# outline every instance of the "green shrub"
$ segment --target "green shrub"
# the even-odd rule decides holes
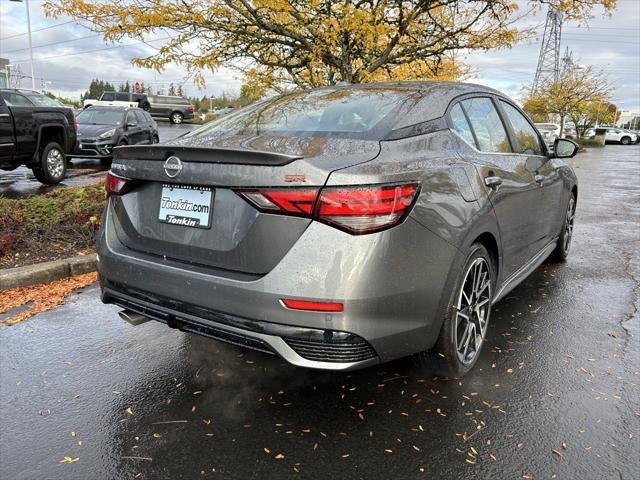
[[[582,146],[589,147],[603,147],[605,146],[603,142],[601,140],[597,139],[590,139],[582,138],[577,140],[577,143]]]
[[[0,197],[0,266],[14,266],[16,253],[21,257],[29,257],[33,259],[51,259],[60,256],[73,255],[82,250],[92,249],[105,203],[104,186],[100,184],[87,186],[59,187],[48,193],[20,199],[11,199]]]

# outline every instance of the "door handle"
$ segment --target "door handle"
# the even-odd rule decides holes
[[[488,176],[484,178],[484,182],[486,186],[492,189],[497,190],[502,183],[503,183],[503,179],[501,177],[497,176]]]
[[[541,186],[544,180],[544,177],[542,175],[536,174],[534,178],[536,183]]]

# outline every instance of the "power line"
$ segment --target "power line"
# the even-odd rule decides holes
[[[38,61],[59,58],[74,56],[103,51],[116,49],[145,44],[152,42],[170,39],[175,37],[169,36],[143,41],[127,44],[108,47],[72,53],[36,58],[33,60]],[[21,59],[12,61],[16,63],[28,61],[28,59]]]
[[[32,34],[38,32],[62,26],[72,23],[77,23],[73,20],[72,20],[61,23],[38,29],[32,30]],[[25,33],[21,33],[8,36],[0,38],[0,40],[5,40],[18,37],[21,36],[28,35],[28,32],[23,32]]]
[[[101,36],[101,34],[94,34],[76,38],[65,40],[34,46],[33,45],[33,49],[40,48],[73,42],[90,38],[95,38]],[[13,53],[21,51],[29,50],[28,46],[27,48],[23,48],[2,52],[5,54]]]

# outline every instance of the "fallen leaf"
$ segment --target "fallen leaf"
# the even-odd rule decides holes
[[[59,462],[62,463],[73,463],[79,461],[79,459],[78,457],[74,458],[72,457],[66,456]]]

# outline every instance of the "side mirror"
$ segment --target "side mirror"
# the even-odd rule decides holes
[[[554,149],[553,158],[572,158],[577,154],[579,147],[577,143],[571,140],[564,138],[557,138],[554,142]]]

